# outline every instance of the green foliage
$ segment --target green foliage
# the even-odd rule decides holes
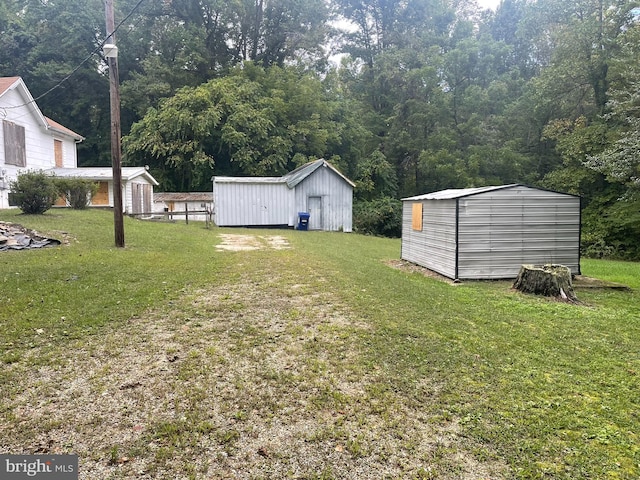
[[[20,209],[24,214],[42,214],[52,207],[58,195],[58,191],[55,184],[54,178],[42,171],[28,171],[18,174],[17,180],[11,182],[11,188],[10,193],[13,197],[13,201]]]
[[[400,237],[402,232],[402,201],[387,197],[383,197],[368,201],[364,200],[355,202],[353,214],[354,222],[354,231],[363,234],[391,237]]]
[[[637,240],[640,236],[640,200],[627,200],[621,201],[619,195],[623,193],[618,189],[612,189],[608,196],[602,195],[598,196],[583,212],[583,224],[582,249],[585,256],[596,258],[614,258],[628,260],[635,260],[640,258],[640,246]]]
[[[609,100],[607,104],[608,112],[599,119],[610,132],[602,149],[589,153],[583,160],[586,166],[605,175],[612,182],[625,186],[629,197],[640,194],[640,142],[638,138],[638,132],[640,128],[640,111],[638,107],[640,100],[638,90],[640,86],[640,69],[638,65],[640,58],[637,47],[640,37],[640,28],[637,24],[623,33],[618,39],[619,54],[612,62],[612,72],[611,89],[607,92]]]
[[[294,158],[311,158],[330,157],[330,146],[334,148],[342,143],[342,127],[335,119],[343,116],[340,106],[328,99],[319,79],[309,74],[300,74],[296,69],[273,67],[265,69],[248,63],[225,78],[213,80],[196,88],[183,88],[173,97],[163,102],[158,109],[151,109],[141,121],[134,125],[130,134],[124,140],[124,149],[130,162],[144,162],[158,169],[163,165],[189,172],[193,176],[189,182],[191,189],[202,188],[212,175],[205,175],[215,166],[219,173],[252,175],[277,175],[285,173],[295,166]]]
[[[356,179],[357,188],[355,192],[358,198],[369,201],[375,198],[382,197],[394,197],[397,189],[397,180],[395,171],[392,165],[388,162],[383,153],[379,151],[374,151],[369,158],[359,163],[357,168]]]
[[[91,180],[76,177],[70,178],[58,178],[53,178],[58,191],[59,196],[63,196],[73,209],[84,209],[89,205],[91,198],[98,191],[98,184]]]

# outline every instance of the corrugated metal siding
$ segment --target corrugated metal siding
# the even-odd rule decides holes
[[[580,201],[578,197],[521,186],[465,198],[459,200],[459,263],[458,278],[464,279],[516,278],[522,264],[543,264],[552,263],[566,265],[575,274],[579,273]]]
[[[403,202],[402,239],[402,249],[401,258],[425,267],[451,278],[455,278],[456,240],[456,219],[455,212],[456,200],[432,201],[417,201],[423,204],[423,212],[422,231],[414,231],[412,227],[412,205],[416,202],[408,201]]]
[[[353,187],[329,168],[320,167],[295,187],[295,213],[308,211],[309,207],[308,202],[308,197],[322,197],[322,217],[321,221],[322,229],[326,231],[337,231],[352,232],[352,209]],[[310,226],[317,222],[310,222]]]
[[[294,192],[287,187],[285,183],[262,183],[218,182],[214,180],[213,187],[214,209],[214,222],[219,226],[236,226],[285,225],[294,226],[297,216],[294,203]]]
[[[568,266],[574,274],[580,273],[580,197],[518,185],[513,187],[493,190],[458,199],[442,200],[420,200],[404,199],[403,211],[402,258],[430,269],[449,277],[463,279],[486,279],[515,278],[522,264],[539,264],[554,263]],[[417,232],[412,230],[412,203],[423,202],[423,232]],[[456,239],[456,200],[458,204],[458,234]],[[456,271],[456,247],[458,263]]]

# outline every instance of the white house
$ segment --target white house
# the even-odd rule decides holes
[[[9,207],[8,194],[11,181],[15,180],[20,172],[30,170],[48,170],[54,168],[77,168],[77,150],[76,145],[84,139],[82,136],[68,129],[43,115],[39,109],[21,77],[0,77],[0,118],[2,125],[0,132],[0,199],[0,209]]]
[[[0,118],[2,125],[0,132],[0,208],[10,208],[9,200],[10,182],[16,180],[20,173],[31,170],[41,170],[61,177],[78,177],[96,181],[99,187],[98,192],[91,200],[91,206],[113,207],[113,186],[112,169],[108,167],[96,167],[78,168],[77,145],[85,138],[43,115],[21,77],[0,77]],[[122,167],[123,210],[127,213],[152,212],[153,188],[157,182],[144,167]],[[59,202],[59,206],[65,205]]]
[[[214,223],[218,226],[296,226],[301,212],[309,214],[308,229],[315,230],[352,232],[352,214],[353,192],[355,184],[324,159],[320,159],[308,163],[281,177],[213,177]]]

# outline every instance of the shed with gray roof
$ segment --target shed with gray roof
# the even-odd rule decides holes
[[[316,230],[352,232],[352,222],[353,189],[356,185],[323,158],[306,164],[281,177],[229,177],[217,176],[213,177],[213,213],[214,223],[218,226],[284,226],[293,227],[297,225],[299,212],[309,213],[309,230]]]
[[[561,264],[570,268],[573,274],[580,274],[580,247],[581,225],[580,197],[518,184],[447,190],[403,199],[403,212],[401,258],[429,269],[452,279],[497,279],[516,278],[522,264]]]

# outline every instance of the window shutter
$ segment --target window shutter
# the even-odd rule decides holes
[[[21,167],[26,167],[25,129],[24,127],[5,120],[3,120],[3,129],[5,144],[5,164]]]

